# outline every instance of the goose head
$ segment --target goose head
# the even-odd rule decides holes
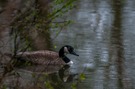
[[[80,56],[74,52],[74,48],[73,47],[69,45],[66,45],[62,47],[59,51],[59,57],[63,59],[65,63],[69,64],[69,63],[73,64],[72,60],[71,62],[70,59],[65,56],[65,54],[71,54],[76,56]]]

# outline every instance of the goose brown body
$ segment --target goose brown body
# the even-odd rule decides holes
[[[21,60],[28,61],[29,61],[35,64],[47,64],[45,65],[50,64],[57,64],[55,65],[59,64],[63,64],[61,65],[67,64],[61,59],[63,58],[60,58],[58,53],[56,52],[45,50],[41,50],[43,51],[39,51],[25,52],[19,52],[16,56],[16,58]]]
[[[60,64],[64,65],[66,64],[70,64],[74,63],[72,61],[71,62],[69,58],[65,56],[65,53],[72,54],[78,56],[80,56],[74,52],[74,48],[72,46],[66,45],[64,46],[60,49],[58,53],[56,52],[46,50],[38,51],[24,52],[20,52],[16,54],[15,58],[18,60],[22,61],[31,62],[35,64],[43,64],[47,65],[54,64],[52,65],[56,64],[54,65]],[[11,56],[10,54],[6,54],[7,56]]]

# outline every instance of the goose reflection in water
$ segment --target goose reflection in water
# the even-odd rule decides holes
[[[66,65],[62,67],[59,71],[59,75],[60,79],[64,82],[71,82],[75,79],[73,78],[79,74],[71,74],[70,71],[70,66],[68,65]]]

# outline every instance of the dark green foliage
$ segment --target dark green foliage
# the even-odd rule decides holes
[[[75,5],[74,2],[77,0],[66,0],[68,1],[62,0],[56,0],[47,3],[46,7],[41,5],[40,0],[36,0],[34,1],[29,1],[30,4],[26,7],[21,9],[16,16],[13,21],[11,25],[12,27],[12,38],[14,47],[13,48],[15,54],[17,50],[18,51],[35,50],[37,49],[34,42],[36,41],[34,40],[38,38],[42,39],[43,43],[47,43],[51,45],[50,42],[50,28],[61,28],[61,29],[66,26],[72,22],[71,20],[65,20],[61,21],[57,20],[59,19],[72,9],[73,9]],[[61,30],[60,30],[56,32],[56,37],[60,32]],[[28,1],[27,2],[28,4]],[[45,8],[47,9],[44,9]]]
[[[36,44],[41,45],[42,43],[44,47],[45,46],[48,44],[49,46],[46,47],[49,48],[51,44],[50,31],[51,28],[59,28],[61,29],[56,32],[56,36],[59,34],[63,27],[67,26],[68,25],[73,21],[65,19],[63,20],[58,20],[62,17],[67,14],[70,10],[74,8],[75,4],[73,3],[77,0],[54,0],[51,2],[47,2],[46,5],[42,5],[41,0],[24,0],[26,1],[22,1],[22,6],[17,12],[10,25],[11,26],[11,30],[10,34],[11,38],[10,42],[12,46],[11,51],[12,49],[13,57],[12,59],[5,68],[3,75],[3,80],[5,76],[5,75],[14,70],[14,65],[23,65],[22,62],[17,63],[19,62],[13,59],[19,51],[23,51],[24,52],[28,50],[35,50],[42,49],[40,48],[39,47],[38,49]],[[49,80],[44,83],[44,85],[49,89],[54,89]],[[30,66],[33,65],[29,62],[26,62],[25,61],[24,66]],[[1,83],[2,87],[2,89],[7,89],[5,88],[9,87]],[[43,42],[39,43],[37,43],[41,41]],[[46,48],[42,48],[43,49],[47,49]],[[34,77],[35,77],[34,73],[33,76]],[[55,87],[57,84],[56,82],[56,84]],[[1,80],[2,82],[2,79]]]

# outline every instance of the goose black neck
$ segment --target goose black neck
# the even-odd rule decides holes
[[[64,47],[62,47],[59,51],[59,57],[64,57]]]
[[[70,59],[64,55],[64,57],[62,57],[63,61],[66,63],[70,62]]]
[[[64,47],[62,47],[59,52],[59,57],[62,58],[65,63],[71,62],[70,61],[70,59],[64,55]]]

